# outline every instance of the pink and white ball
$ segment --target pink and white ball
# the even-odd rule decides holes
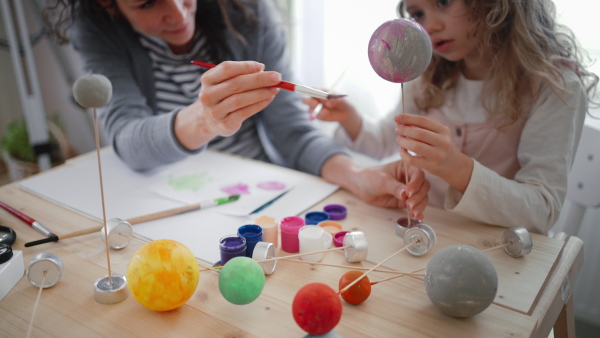
[[[412,20],[404,19],[393,19],[385,22],[377,28],[370,38],[368,49],[368,53],[370,64],[378,75],[388,81],[396,83],[402,83],[414,80],[424,72],[430,63],[432,55],[432,48],[431,41],[428,34],[422,26]]]

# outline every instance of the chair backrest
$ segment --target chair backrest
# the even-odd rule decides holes
[[[600,128],[590,124],[585,124],[582,133],[579,145],[569,177],[567,196],[568,199],[585,207],[596,207],[600,206]]]

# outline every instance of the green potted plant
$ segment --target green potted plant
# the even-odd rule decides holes
[[[12,181],[16,181],[39,172],[36,155],[30,145],[29,140],[29,135],[25,121],[16,121],[9,124],[0,143],[0,152],[9,172],[10,177]],[[58,126],[57,117],[52,120],[48,120],[48,127],[50,134],[51,153],[50,154],[52,165],[63,163],[67,156],[69,147],[64,135]]]

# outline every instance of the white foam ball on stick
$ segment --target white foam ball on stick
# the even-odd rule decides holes
[[[72,90],[76,102],[85,108],[91,108],[104,106],[110,101],[112,94],[112,84],[105,76],[96,74],[88,74],[90,75],[85,75],[77,79],[74,84]]]

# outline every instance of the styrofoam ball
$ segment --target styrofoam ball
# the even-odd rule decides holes
[[[467,245],[454,245],[441,250],[432,257],[427,266],[425,276],[425,285],[427,294],[434,305],[450,316],[457,317],[471,317],[485,310],[494,301],[498,287],[498,279],[495,267],[492,262],[482,251]]]
[[[74,84],[72,89],[74,97],[77,103],[86,108],[100,107],[105,105],[110,101],[112,94],[112,84],[105,76],[96,74],[88,74],[90,75],[85,75],[77,79]]]

